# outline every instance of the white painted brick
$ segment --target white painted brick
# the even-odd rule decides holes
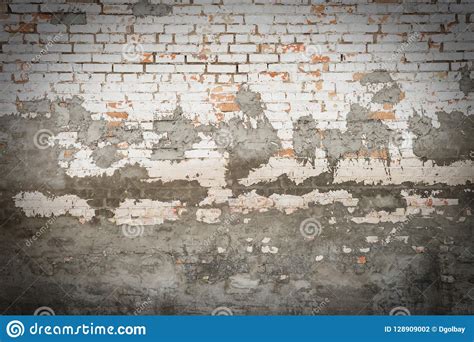
[[[83,64],[83,71],[86,72],[112,72],[112,65],[108,64]]]
[[[240,44],[238,45],[231,45],[229,46],[231,54],[232,53],[253,53],[257,52],[257,46],[249,44]]]
[[[123,73],[140,72],[143,72],[143,65],[129,64],[114,64],[113,66],[113,70],[114,72]]]
[[[251,63],[274,63],[278,62],[278,55],[274,54],[252,54],[248,56]]]
[[[192,25],[165,25],[164,27],[166,35],[167,34],[187,34],[193,31],[194,30],[194,26]]]
[[[205,65],[201,64],[196,64],[190,65],[192,64],[187,64],[185,65],[176,65],[176,72],[181,73],[203,73],[205,70]]]
[[[122,55],[102,54],[93,54],[92,56],[92,60],[93,62],[102,63],[118,63],[122,62],[123,58]]]
[[[237,69],[238,68],[234,65],[207,65],[207,72],[212,73],[235,73]]]
[[[218,55],[218,62],[221,63],[245,63],[247,60],[247,55],[243,54],[243,55],[234,54],[232,55]]]
[[[44,98],[65,100],[77,95],[84,100],[83,106],[93,114],[94,119],[104,118],[110,102],[117,102],[129,116],[123,127],[153,130],[153,118],[169,118],[179,103],[185,116],[198,125],[217,124],[235,117],[235,112],[221,112],[217,105],[225,102],[234,111],[235,95],[243,83],[260,95],[265,113],[282,141],[282,149],[293,149],[294,124],[299,117],[312,115],[320,129],[347,129],[346,118],[353,104],[361,105],[371,112],[388,111],[382,104],[371,101],[373,95],[385,85],[375,83],[365,86],[360,81],[363,75],[386,68],[406,98],[392,107],[396,120],[383,120],[387,127],[407,130],[407,120],[415,110],[434,118],[437,111],[468,111],[473,95],[463,93],[459,87],[460,69],[474,59],[472,30],[465,24],[473,5],[468,1],[416,1],[403,3],[345,0],[330,2],[319,0],[278,0],[276,4],[268,0],[185,0],[177,4],[170,0],[152,0],[153,4],[166,3],[173,5],[173,15],[134,17],[131,9],[138,0],[103,0],[98,3],[70,3],[66,1],[16,0],[9,5],[13,12],[4,17],[0,30],[0,41],[2,45],[0,83],[3,90],[0,113],[18,114],[17,102]],[[158,137],[149,134],[139,148],[123,149],[139,165],[154,165],[150,171],[169,181],[179,178],[209,183],[225,192],[225,160],[210,136],[186,152],[186,158],[177,163],[164,165],[148,159]],[[415,156],[399,151],[405,172],[392,167],[400,162],[397,155],[389,166],[372,158],[369,163],[363,158],[341,158],[335,179],[382,184],[401,183],[407,179],[443,181],[450,167],[424,164]],[[253,171],[245,181],[259,182],[270,176],[274,180],[286,173],[288,177],[315,171],[315,167],[295,162],[283,172],[282,167],[266,164]],[[86,25],[52,25],[48,18],[35,15],[39,6],[44,13],[84,10],[88,12]],[[85,155],[59,165],[75,175],[99,176],[102,171],[92,168]],[[122,54],[125,43],[137,43],[146,55],[152,53],[151,61],[125,61]],[[15,34],[15,22],[33,23],[28,32]],[[278,202],[290,207],[299,200],[278,196]],[[460,173],[461,185],[469,172],[469,165]],[[324,151],[318,151],[318,161],[327,162]],[[318,52],[306,53],[301,47],[314,47]],[[56,36],[57,40],[45,50],[41,44],[47,44]],[[217,102],[213,100],[212,94],[223,95]],[[143,210],[140,206],[128,209]]]
[[[125,43],[126,41],[125,35],[119,34],[97,34],[95,35],[97,43]]]
[[[98,52],[102,52],[104,48],[105,47],[101,44],[74,44],[74,48],[73,48],[75,53],[79,53]]]
[[[164,25],[162,24],[154,24],[152,25],[134,25],[134,32],[139,33],[149,33],[153,32],[156,33],[163,33],[164,31]]]

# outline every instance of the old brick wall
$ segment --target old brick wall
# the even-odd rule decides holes
[[[180,1],[132,0],[11,0],[0,4],[0,175],[0,277],[0,309],[5,313],[104,314],[472,314],[474,305],[473,193],[474,123],[473,115],[474,3],[470,0],[342,0],[330,2],[311,0],[184,0]]]

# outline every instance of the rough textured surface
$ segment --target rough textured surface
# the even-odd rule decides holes
[[[154,128],[155,132],[163,136],[157,145],[151,157],[152,160],[172,160],[184,158],[186,151],[192,149],[193,144],[197,143],[201,140],[198,135],[198,131],[195,128],[192,121],[184,117],[182,108],[177,106],[172,115],[168,120],[154,121]]]
[[[431,119],[416,115],[411,117],[409,121],[409,126],[411,130],[416,136],[413,146],[413,151],[415,155],[425,160],[430,159],[436,161],[437,164],[449,164],[457,160],[474,159],[473,147],[474,145],[474,120],[467,116],[461,112],[454,112],[450,113],[442,112],[437,112],[437,120],[439,125],[438,129],[432,126]]]
[[[338,129],[327,130],[320,132],[313,128],[315,124],[307,121],[307,117],[300,118],[295,128],[295,152],[299,155],[299,151],[303,155],[315,157],[315,149],[318,148],[324,150],[331,164],[337,163],[337,160],[348,155],[356,156],[380,158],[389,160],[387,151],[391,136],[391,132],[389,128],[378,120],[372,119],[368,110],[358,104],[352,105],[346,119],[347,125],[347,130],[342,132]],[[303,132],[307,135],[301,136]]]
[[[109,167],[115,162],[123,158],[117,153],[117,147],[112,145],[108,145],[102,148],[99,148],[93,151],[92,156],[93,160],[94,160],[96,165],[101,168],[105,168]]]
[[[132,6],[131,5],[133,15],[140,17],[153,16],[163,16],[169,14],[172,10],[172,6],[165,4],[153,4],[146,0],[142,0],[137,2]]]
[[[229,152],[229,165],[227,174],[229,179],[228,184],[231,187],[241,179],[247,177],[250,171],[266,163],[281,147],[281,143],[275,130],[266,116],[263,109],[259,94],[246,90],[240,89],[236,96],[236,102],[243,114],[243,119],[239,118],[233,118],[226,124],[221,125],[224,127],[219,136],[223,138],[223,132],[227,133],[228,143],[226,147]]]
[[[36,1],[12,0],[0,6],[0,174],[0,308],[3,314],[30,314],[45,305],[58,314],[210,314],[217,308],[228,314],[393,314],[395,309],[414,314],[474,314],[473,186],[474,126],[472,2],[464,1],[262,1],[154,1],[140,0]]]
[[[54,16],[51,21],[51,24],[60,24],[69,25],[74,24],[79,25],[83,25],[87,24],[86,15],[86,13],[56,13],[52,16]]]
[[[474,80],[470,77],[470,73],[471,73],[469,68],[466,64],[461,70],[460,88],[466,96],[470,93],[474,91]]]

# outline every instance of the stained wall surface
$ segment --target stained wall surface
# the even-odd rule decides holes
[[[329,2],[312,0],[198,0],[166,1],[146,0],[12,0],[0,3],[0,203],[0,310],[5,314],[30,314],[37,310],[60,314],[473,314],[474,307],[473,170],[474,148],[474,15],[474,1],[398,0],[342,0]]]

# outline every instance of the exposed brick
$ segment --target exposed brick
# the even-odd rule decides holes
[[[20,23],[11,25],[7,24],[8,25],[4,25],[4,29],[6,32],[13,33],[34,33],[36,30],[36,24],[32,23],[25,23],[24,22]]]
[[[413,314],[472,314],[472,244],[473,124],[474,59],[472,1],[325,0],[126,0],[13,0],[0,3],[0,194],[0,224],[2,229],[0,304],[7,314],[33,314],[35,304],[53,306],[57,314],[209,314],[224,303],[238,314],[390,314],[392,309],[407,305]],[[37,282],[28,291],[29,280]]]

